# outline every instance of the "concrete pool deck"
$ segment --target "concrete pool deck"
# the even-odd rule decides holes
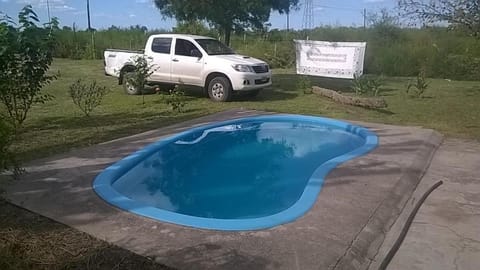
[[[438,149],[427,172],[401,215],[388,234],[378,254],[378,258],[383,258],[397,238],[403,224],[397,221],[402,221],[418,198],[437,181],[441,180],[445,183],[432,193],[421,207],[414,220],[402,245],[388,267],[389,270],[421,270],[425,269],[446,270],[454,269],[469,270],[478,270],[480,265],[480,200],[480,143],[475,141],[448,138]],[[374,270],[378,269],[380,261],[375,260],[371,265],[370,269]]]
[[[5,198],[15,204],[139,254],[153,258],[159,263],[179,269],[367,269],[375,258],[388,232],[399,216],[427,169],[436,150],[442,142],[442,136],[434,131],[417,127],[404,127],[354,122],[375,131],[379,137],[379,147],[370,153],[341,165],[330,173],[314,206],[307,214],[294,222],[266,230],[242,232],[229,232],[202,230],[164,223],[125,212],[108,204],[97,196],[91,186],[96,175],[111,164],[154,141],[192,127],[217,121],[267,113],[258,111],[230,110],[167,127],[93,146],[33,162],[27,166],[27,173],[20,180],[5,187]]]

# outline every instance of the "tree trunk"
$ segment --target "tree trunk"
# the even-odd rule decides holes
[[[226,27],[225,26],[224,33],[224,41],[227,46],[230,46],[230,41],[231,37],[232,27],[230,26]]]
[[[315,86],[312,87],[312,93],[327,97],[333,100],[338,103],[350,105],[363,107],[373,109],[380,109],[387,108],[388,106],[384,98],[378,97],[367,97],[349,96],[340,94],[336,91]]]

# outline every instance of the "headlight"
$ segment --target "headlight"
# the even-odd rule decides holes
[[[232,65],[232,66],[236,71],[241,72],[249,72],[253,73],[254,72],[252,67],[248,65],[236,64],[237,65]]]

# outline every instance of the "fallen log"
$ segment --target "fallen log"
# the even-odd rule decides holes
[[[329,98],[338,103],[349,105],[358,106],[373,109],[380,109],[387,108],[387,104],[384,98],[378,97],[363,97],[344,95],[336,91],[324,88],[313,86],[312,89],[312,93],[320,95]]]

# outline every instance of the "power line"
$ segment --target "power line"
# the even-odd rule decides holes
[[[315,5],[315,7],[325,8],[330,9],[345,10],[352,11],[361,11],[364,9],[358,8],[351,8],[343,7],[339,7],[324,5]]]

